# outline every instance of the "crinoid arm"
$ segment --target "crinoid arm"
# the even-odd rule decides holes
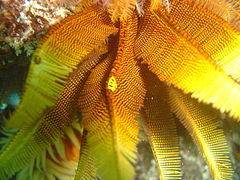
[[[208,105],[203,104],[198,102],[196,99],[192,99],[190,95],[186,95],[180,90],[170,87],[169,90],[170,101],[170,105],[172,110],[181,121],[188,131],[193,138],[197,146],[200,150],[205,158],[210,169],[212,175],[214,179],[231,179],[233,174],[233,170],[232,165],[230,159],[230,154],[228,148],[227,142],[222,128],[221,127],[221,121],[215,110]]]
[[[174,20],[176,23],[175,27],[180,26],[183,30],[179,32],[185,33],[188,37],[194,44],[198,45],[202,52],[207,53],[215,64],[222,69],[229,75],[236,80],[240,82],[240,31],[239,27],[240,21],[240,15],[239,11],[240,5],[239,1],[217,0],[208,1],[204,0],[198,0],[194,2],[187,0],[180,1],[178,0],[173,0],[170,4],[171,11],[167,13],[170,19]],[[165,9],[166,13],[167,11],[166,7]]]
[[[18,108],[7,122],[5,126],[8,128],[20,127],[23,123],[29,123],[34,121],[40,119],[49,107],[53,106],[61,91],[63,91],[64,85],[69,77],[71,72],[75,69],[77,69],[77,65],[81,63],[86,64],[84,61],[88,57],[100,54],[106,51],[106,45],[109,34],[110,35],[117,32],[117,28],[114,27],[107,12],[102,10],[97,6],[92,6],[80,12],[65,19],[54,27],[45,35],[35,53],[33,56],[31,64],[26,82],[25,89],[21,102]],[[86,70],[97,63],[93,61],[84,67]],[[88,41],[89,38],[93,41]]]
[[[89,72],[98,62],[98,56],[106,52],[107,48],[107,37],[118,30],[112,24],[107,12],[102,10],[97,6],[93,6],[65,19],[55,27],[46,35],[33,58],[26,84],[26,89],[21,103],[19,107],[10,119],[6,123],[6,128],[19,128],[19,130],[7,145],[1,150],[0,159],[0,179],[6,179],[25,166],[32,159],[43,151],[58,137],[63,134],[63,129],[71,124],[73,115],[75,110],[74,106],[77,101],[78,93],[86,78]],[[88,23],[91,18],[92,24]],[[93,39],[89,42],[87,39]]]
[[[79,99],[79,106],[83,116],[82,123],[84,128],[88,131],[87,140],[91,156],[95,159],[97,167],[98,167],[97,174],[100,178],[107,180],[117,179],[122,180],[129,179],[133,179],[135,174],[134,167],[136,160],[136,144],[138,141],[138,122],[136,118],[143,102],[144,94],[143,82],[139,73],[139,68],[136,63],[133,51],[133,43],[136,36],[137,20],[136,15],[132,15],[128,18],[120,22],[119,40],[110,41],[111,52],[103,56],[103,61],[91,71],[91,73],[84,86]]]
[[[168,103],[167,104],[168,96],[167,85],[159,81],[156,75],[151,73],[146,67],[142,69],[144,74],[145,85],[147,90],[144,102],[142,121],[143,126],[145,131],[148,136],[149,141],[152,148],[153,153],[158,164],[159,173],[161,179],[165,180],[172,179],[181,179],[181,163],[179,143],[179,138],[177,133],[177,129],[174,116],[170,110]]]
[[[201,101],[207,103],[211,103],[214,107],[219,109],[223,112],[229,112],[232,117],[239,118],[240,116],[240,101],[236,101],[236,99],[240,99],[240,88],[239,84],[226,74],[226,72],[214,63],[210,55],[204,51],[188,36],[184,29],[172,19],[163,11],[153,11],[147,10],[145,15],[141,20],[139,35],[136,41],[135,51],[138,58],[143,59],[142,63],[148,64],[149,69],[157,75],[161,81],[171,84],[181,89],[186,93],[192,93],[192,97],[198,98]]]

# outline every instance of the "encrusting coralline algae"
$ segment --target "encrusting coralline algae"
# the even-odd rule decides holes
[[[30,41],[34,41],[37,37],[47,31],[49,27],[72,13],[76,7],[74,6],[76,2],[75,1],[49,0],[4,0],[0,2],[0,42],[4,42],[11,47],[15,49],[17,54],[19,54],[19,50],[24,46],[26,42]],[[35,45],[32,43],[27,43],[31,46]],[[29,49],[25,45],[24,49]],[[33,47],[29,47],[30,49]]]

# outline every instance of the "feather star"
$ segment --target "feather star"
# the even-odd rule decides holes
[[[112,0],[94,3],[88,0],[83,0],[80,4],[81,10],[63,20],[49,31],[42,40],[33,57],[26,82],[24,95],[18,108],[5,123],[1,130],[7,135],[2,141],[3,147],[0,154],[0,179],[5,180],[16,174],[17,179],[31,179],[35,180],[44,179],[93,179],[97,177],[104,180],[131,180],[135,177],[134,166],[137,158],[136,153],[136,145],[140,140],[139,133],[142,128],[146,133],[158,166],[161,179],[181,179],[181,162],[179,144],[179,136],[177,131],[176,120],[180,121],[192,137],[207,162],[213,178],[217,180],[232,179],[233,171],[227,141],[221,126],[220,112],[225,113],[238,122],[240,118],[240,34],[239,28],[240,18],[240,4],[238,0],[154,0],[148,1],[126,0]]]

